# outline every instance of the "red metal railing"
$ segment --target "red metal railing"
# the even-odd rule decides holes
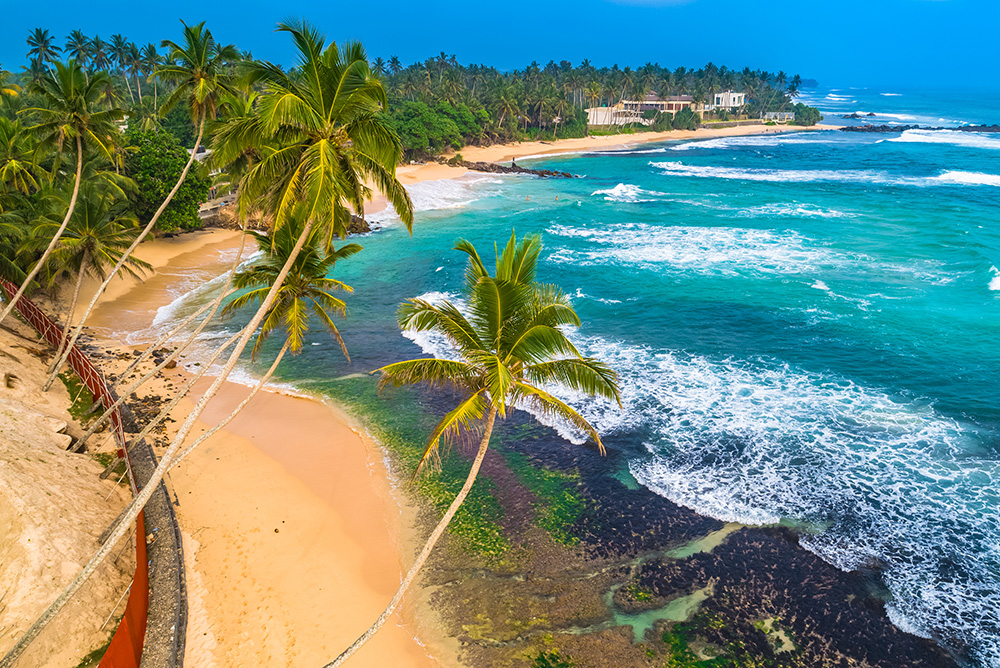
[[[141,512],[136,521],[136,567],[127,604],[123,617],[98,668],[139,668],[146,628],[149,603],[149,577],[144,516]],[[74,345],[67,362],[96,400],[101,399],[103,406],[112,406],[115,400],[103,376],[84,353]],[[55,347],[60,345],[63,329],[52,320],[30,300],[23,296],[18,301],[15,308],[24,319],[44,338]],[[115,408],[110,418],[112,428],[120,456],[124,457],[133,493],[138,491],[126,443],[121,413]],[[18,286],[0,277],[0,286],[8,299],[17,292]]]

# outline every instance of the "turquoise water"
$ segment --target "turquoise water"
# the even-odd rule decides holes
[[[343,332],[355,363],[347,367],[333,341],[316,332],[306,353],[283,368],[284,377],[315,391],[330,387],[333,378],[426,353],[448,356],[447,345],[429,336],[404,338],[394,324],[394,309],[407,296],[453,297],[462,282],[462,255],[449,249],[461,235],[482,249],[516,232],[543,234],[542,280],[558,283],[572,296],[584,324],[573,336],[583,350],[608,361],[625,384],[625,410],[571,397],[604,434],[609,448],[625,453],[635,479],[660,495],[722,520],[759,524],[791,519],[824,530],[803,535],[802,544],[841,568],[880,567],[892,596],[887,609],[898,626],[966,650],[979,666],[1000,666],[1000,421],[996,385],[1000,372],[1000,229],[1000,135],[913,131],[900,135],[860,135],[830,131],[648,145],[612,153],[563,155],[536,162],[585,176],[567,181],[473,175],[460,181],[421,183],[411,191],[420,212],[412,239],[387,216],[383,229],[360,240],[366,251],[337,268],[338,277],[355,286]],[[997,96],[844,89],[810,92],[810,99],[828,112],[876,111],[876,120],[950,125],[996,121]],[[560,436],[579,442],[578,434],[554,424]]]

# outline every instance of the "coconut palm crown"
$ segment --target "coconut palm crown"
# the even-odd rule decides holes
[[[372,72],[361,43],[327,44],[323,35],[304,22],[280,23],[278,29],[291,35],[299,53],[299,65],[290,73],[268,62],[248,63],[247,82],[264,88],[253,116],[236,118],[218,131],[213,147],[218,166],[244,158],[251,147],[260,151],[260,159],[243,175],[240,185],[240,211],[262,210],[273,216],[274,228],[282,227],[299,201],[307,203],[309,221],[325,229],[329,238],[346,235],[349,207],[359,214],[372,194],[367,182],[383,194],[409,229],[412,223],[412,203],[395,174],[395,166],[402,158],[401,142],[382,112],[387,100],[379,79]]]
[[[603,362],[582,355],[564,333],[564,328],[581,324],[568,298],[558,287],[535,283],[537,260],[542,247],[539,236],[528,235],[518,244],[513,233],[505,249],[497,255],[495,273],[491,276],[473,245],[461,239],[454,248],[469,255],[464,296],[468,306],[462,309],[448,301],[435,304],[419,298],[410,299],[399,308],[398,318],[401,329],[415,331],[434,331],[445,336],[456,349],[458,360],[427,358],[394,363],[380,369],[382,386],[418,383],[456,388],[464,396],[460,403],[442,419],[431,434],[420,466],[435,454],[442,440],[453,438],[494,412],[503,418],[511,407],[526,408],[539,414],[561,418],[589,436],[603,453],[605,448],[595,428],[575,410],[542,387],[556,385],[621,403],[616,373]]]
[[[293,263],[273,303],[266,313],[252,350],[252,357],[257,358],[263,344],[275,330],[281,328],[285,329],[289,350],[294,354],[300,353],[309,325],[310,315],[314,315],[338,342],[345,356],[350,361],[346,346],[333,319],[334,314],[345,317],[347,310],[345,302],[336,296],[337,292],[353,292],[353,287],[328,276],[334,269],[336,263],[361,251],[363,247],[352,243],[335,250],[328,249],[322,239],[322,232],[314,227]],[[290,257],[305,223],[301,207],[287,224],[269,235],[259,232],[251,232],[265,255],[235,276],[234,285],[237,289],[247,290],[227,304],[223,314],[229,314],[248,305],[262,303],[284,264]]]

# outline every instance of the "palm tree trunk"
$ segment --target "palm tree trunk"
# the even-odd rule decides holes
[[[136,80],[136,88],[138,93],[140,106],[143,100],[140,80],[139,77],[139,73],[137,69],[134,73]]]
[[[76,140],[78,155],[74,187],[69,206],[63,221],[44,252],[18,290],[10,299],[8,303],[0,315],[0,323],[7,317],[33,280],[55,247],[66,228],[75,208],[79,192],[82,173],[82,138],[78,136]]]
[[[245,245],[246,235],[244,226],[240,248],[228,275],[226,283],[217,298],[197,312],[194,316],[187,319],[178,327],[168,334],[168,338],[181,327],[206,309],[211,307],[211,312],[195,329],[186,340],[140,379],[119,393],[119,398],[96,420],[89,427],[83,436],[73,447],[73,452],[79,452],[94,433],[129,396],[179,356],[181,352],[191,345],[195,339],[214,317],[223,300],[230,294],[229,289],[236,271],[239,265]],[[127,369],[118,377],[122,382],[134,368],[158,348],[159,341],[147,348],[143,354],[131,363]],[[214,363],[215,357],[208,364]],[[232,342],[232,338],[226,345]]]
[[[134,369],[185,327],[211,308],[212,312],[205,320],[210,321],[214,316],[219,306],[227,294],[233,278],[242,258],[246,241],[246,225],[244,224],[241,233],[241,243],[226,283],[217,299],[205,305],[179,323],[172,329],[148,346],[142,354],[131,362],[127,368],[118,376],[120,380],[125,379]],[[194,338],[189,338],[178,350],[178,352],[189,346]]]
[[[76,305],[77,305],[82,284],[86,271],[89,260],[89,249],[85,249],[81,260],[81,264],[75,286],[73,295],[66,318],[60,342],[56,352],[56,356],[53,360],[53,365],[61,354],[66,344],[69,331],[74,317]],[[50,366],[49,373],[54,368]]]
[[[194,160],[204,132],[206,114],[203,110],[199,124],[199,129],[194,148],[190,157],[181,174],[173,188],[142,231],[124,253],[98,289],[93,297],[76,328],[66,349],[60,357],[56,367],[43,386],[43,391],[47,391],[68,357],[70,351],[75,344],[83,330],[87,319],[95,307],[99,299],[111,281],[117,274],[137,247],[144,239],[154,226],[179,189],[186,177]]]
[[[120,517],[105,541],[79,574],[33,624],[0,661],[0,668],[11,668],[17,659],[73,595],[92,575],[121,538],[129,531],[131,525],[154,492],[168,469],[173,458],[187,437],[195,422],[218,391],[233,369],[251,337],[276,299],[278,292],[311,231],[314,222],[310,220],[305,226],[292,251],[268,292],[264,301],[243,331],[223,370],[186,418],[175,437],[147,482]]]
[[[483,436],[478,451],[464,485],[449,507],[445,514],[431,534],[415,562],[406,575],[387,607],[369,629],[356,640],[333,661],[325,665],[324,668],[334,668],[340,665],[359,649],[381,628],[398,606],[415,577],[429,557],[436,543],[447,527],[468,494],[477,476],[486,453],[497,413],[497,407],[492,405],[489,412]]]
[[[289,341],[286,337],[285,342],[268,370],[251,391],[229,415],[202,435],[181,452],[170,464],[171,469],[187,456],[199,445],[231,422],[250,402],[270,379],[289,347]]]
[[[126,84],[130,97],[130,99],[134,107],[135,101],[134,96],[133,96],[127,73],[123,73],[123,78]]]
[[[203,365],[199,371],[193,377],[189,378],[187,382],[183,387],[176,391],[170,401],[162,407],[160,411],[131,441],[133,443],[137,442],[148,435],[154,428],[165,420],[180,401],[205,374],[228,347],[233,344],[242,332],[237,332],[223,343]],[[110,416],[112,410],[120,406],[128,393],[119,397],[109,410],[102,415],[100,419],[91,424],[84,436],[71,448],[71,452],[80,452],[88,439],[94,434],[106,418]]]

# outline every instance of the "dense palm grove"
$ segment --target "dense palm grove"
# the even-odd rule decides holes
[[[641,99],[653,91],[661,96],[690,95],[696,103],[709,101],[715,93],[730,90],[746,93],[747,102],[742,108],[722,111],[717,115],[721,120],[734,116],[756,118],[769,111],[799,111],[803,124],[811,125],[818,121],[818,114],[804,113],[803,105],[793,104],[803,82],[801,77],[746,68],[739,71],[710,64],[697,70],[679,67],[674,70],[650,63],[636,69],[617,66],[597,68],[586,59],[576,68],[569,61],[551,62],[543,66],[535,61],[522,70],[506,72],[484,65],[460,66],[455,57],[444,54],[404,68],[397,57],[375,59],[371,65],[383,78],[388,91],[391,117],[409,157],[425,155],[469,144],[478,145],[526,139],[584,137],[588,132],[585,108],[612,105],[624,99]],[[662,112],[652,129],[693,128],[697,121],[689,111],[681,123]]]

